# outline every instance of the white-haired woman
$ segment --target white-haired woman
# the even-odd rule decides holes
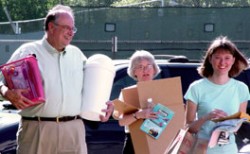
[[[156,63],[154,57],[150,52],[143,50],[138,50],[131,56],[130,61],[127,71],[128,75],[132,78],[138,82],[147,81],[153,80],[159,73],[160,69]],[[121,115],[119,115],[119,113],[114,112],[113,117],[119,120],[119,125],[121,126],[125,126],[125,130],[126,136],[124,144],[123,153],[124,154],[133,154],[134,150],[131,138],[129,131],[128,126],[129,125],[135,122],[136,120],[141,119],[152,118],[156,118],[157,116],[155,112],[153,112],[151,108],[146,108],[148,109],[142,109],[133,113]],[[121,93],[119,99],[123,101],[123,97]],[[126,88],[131,88],[137,86],[135,85],[131,86]]]

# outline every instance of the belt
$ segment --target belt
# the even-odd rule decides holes
[[[80,116],[67,116],[63,117],[22,117],[23,120],[27,120],[38,121],[46,121],[61,122],[65,122],[78,119],[82,119],[81,118]]]

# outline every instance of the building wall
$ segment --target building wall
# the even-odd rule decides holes
[[[84,8],[75,12],[77,32],[72,43],[80,47],[87,56],[97,53],[102,53],[114,58],[127,58],[137,49],[143,49],[148,50],[155,54],[183,54],[193,59],[197,59],[201,57],[212,39],[220,35],[224,35],[227,36],[236,43],[241,50],[247,55],[249,55],[250,35],[250,8],[246,7],[242,8],[193,8],[181,7],[179,8],[168,7],[164,8]],[[13,51],[22,43],[34,39],[42,38],[43,34],[40,27],[39,32],[11,35],[0,35],[1,40],[10,39],[16,40],[16,42],[3,43],[0,39],[0,52],[9,53]],[[117,35],[118,41],[117,52],[112,52],[112,43],[111,38]],[[108,24],[115,27],[115,30],[110,32],[105,31],[105,25]],[[22,29],[29,28],[26,26],[19,24]],[[0,58],[0,63],[5,59],[5,56]]]

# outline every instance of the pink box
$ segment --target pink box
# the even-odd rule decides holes
[[[28,89],[28,93],[23,93],[23,95],[29,99],[35,103],[33,104],[29,104],[29,106],[31,106],[45,102],[45,97],[43,88],[42,83],[41,75],[38,67],[37,60],[34,55],[29,55],[29,56],[0,66],[0,68],[4,76],[5,80],[7,84],[10,89]]]

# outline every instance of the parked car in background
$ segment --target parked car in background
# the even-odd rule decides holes
[[[9,109],[8,107],[9,105],[10,107],[9,102],[0,102],[0,154],[14,154],[16,147],[16,134],[18,127],[20,116],[18,115],[16,110]]]
[[[110,120],[105,123],[94,121],[82,120],[85,124],[86,128],[86,138],[88,149],[89,154],[101,154],[105,153],[114,154],[120,154],[123,146],[124,138],[124,128],[119,125],[117,120],[110,118]],[[183,94],[185,93],[189,85],[195,80],[199,79],[200,77],[196,69],[201,64],[196,61],[189,61],[186,57],[182,56],[158,56],[156,61],[162,70],[156,78],[158,79],[181,76],[182,90]],[[16,134],[18,127],[18,122],[21,117],[17,115],[17,111],[7,102],[2,102],[0,106],[0,154],[6,154],[15,153],[16,143]],[[135,84],[136,82],[127,75],[127,69],[129,60],[114,60],[114,64],[116,69],[116,75],[114,79],[110,100],[117,99],[122,88]],[[240,80],[247,84],[250,88],[250,68],[238,76],[236,79]],[[241,140],[240,140],[237,142],[240,149],[243,144]],[[250,107],[249,105],[247,112],[250,113]]]

